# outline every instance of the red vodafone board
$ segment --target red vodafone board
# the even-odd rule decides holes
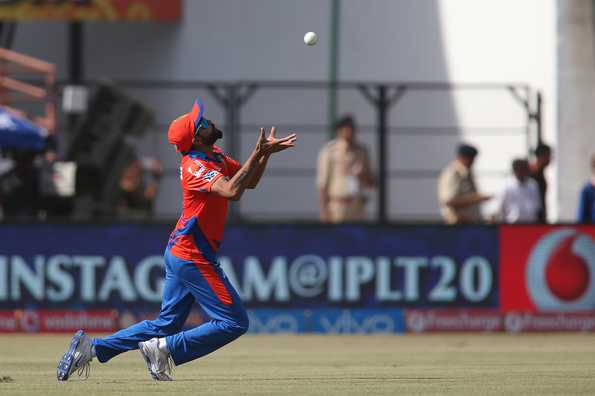
[[[595,310],[595,226],[556,226],[523,225],[519,226],[500,226],[500,306],[503,311],[549,312],[578,312]]]

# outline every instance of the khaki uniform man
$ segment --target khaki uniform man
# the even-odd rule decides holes
[[[344,117],[336,124],[337,138],[327,143],[319,152],[317,171],[317,186],[319,194],[320,214],[321,221],[335,223],[361,221],[365,219],[365,188],[372,188],[377,184],[371,171],[367,148],[355,141],[355,123],[351,117]]]
[[[441,213],[445,222],[449,224],[468,223],[476,223],[482,221],[480,209],[480,204],[490,199],[492,197],[478,193],[474,177],[471,169],[478,152],[476,148],[469,145],[464,144],[459,146],[457,153],[457,158],[452,162],[441,172],[438,183],[438,198],[440,205]]]

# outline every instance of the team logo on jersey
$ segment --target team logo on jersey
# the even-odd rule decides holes
[[[531,300],[538,309],[552,311],[567,311],[586,310],[595,308],[595,259],[595,243],[590,236],[573,229],[566,228],[549,232],[536,243],[528,258],[526,269],[526,286]]]
[[[214,178],[219,174],[219,172],[212,170],[208,172],[202,178],[206,181],[210,181]]]
[[[196,170],[194,170],[193,171],[192,166],[188,166],[187,170],[189,173],[197,178],[200,178],[202,174],[206,169],[205,167],[201,166]]]

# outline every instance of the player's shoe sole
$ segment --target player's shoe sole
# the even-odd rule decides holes
[[[71,342],[67,351],[63,356],[60,361],[57,368],[57,377],[58,381],[67,381],[74,370],[76,366],[75,357],[75,353],[79,345],[85,336],[84,330],[78,330],[74,335],[71,340]]]

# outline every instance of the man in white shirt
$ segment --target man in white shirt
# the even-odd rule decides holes
[[[534,223],[538,221],[539,211],[541,207],[539,189],[536,181],[530,178],[529,162],[525,159],[515,159],[512,164],[512,168],[514,176],[507,181],[501,195],[498,211],[499,220],[506,223]]]

